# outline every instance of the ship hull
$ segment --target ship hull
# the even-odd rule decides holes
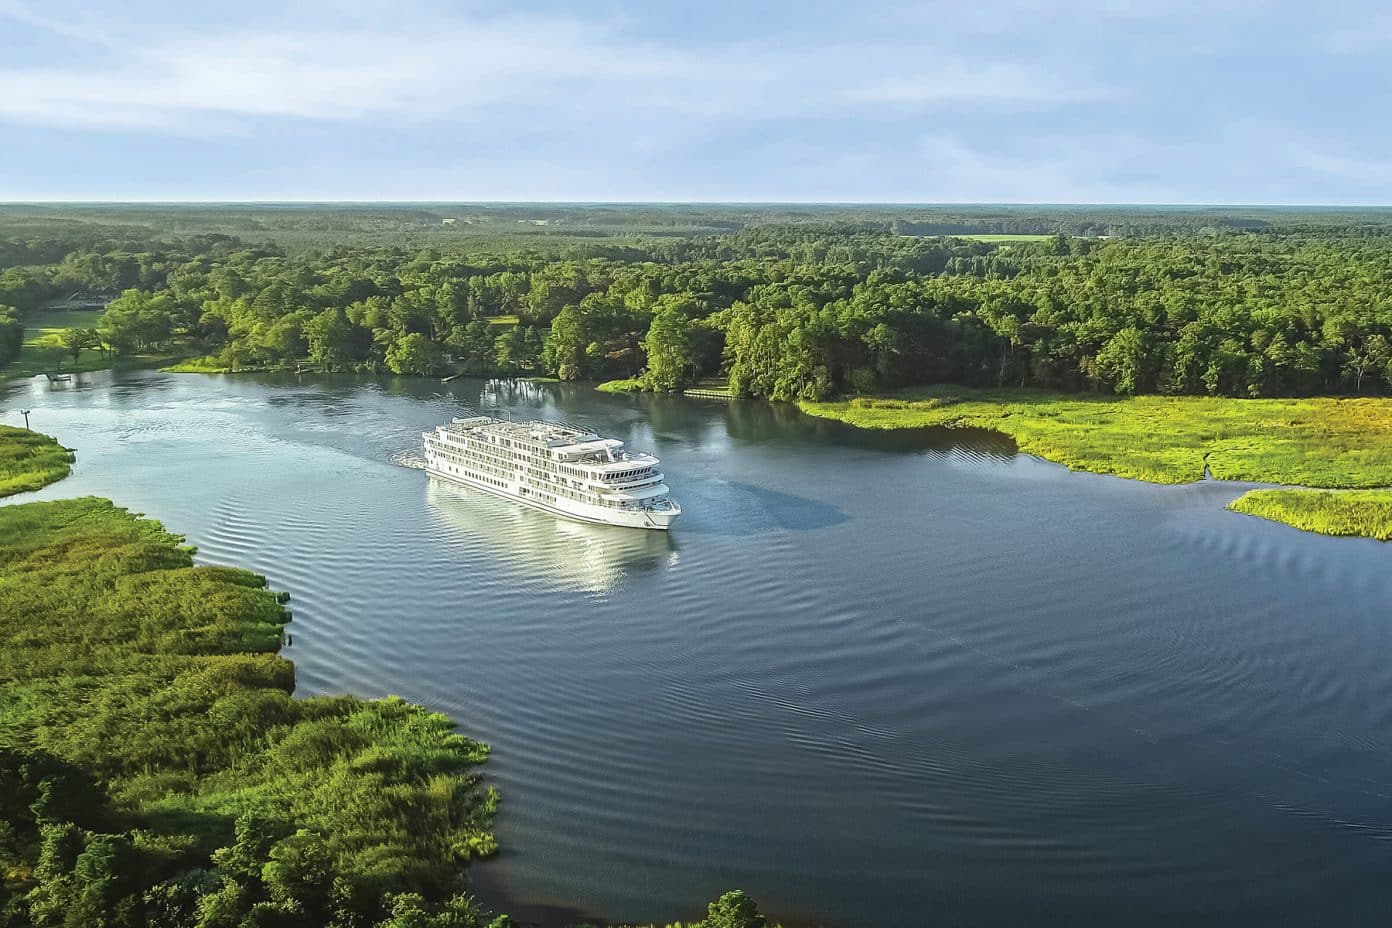
[[[555,505],[525,495],[520,487],[500,488],[472,479],[465,473],[446,472],[432,461],[427,463],[425,470],[433,476],[450,482],[486,492],[490,494],[531,508],[574,521],[595,524],[663,531],[668,530],[681,511],[622,510],[593,506],[560,498]]]

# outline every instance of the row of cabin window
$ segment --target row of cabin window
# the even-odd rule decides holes
[[[471,477],[475,475],[471,471],[480,471],[497,475],[505,478],[511,476],[511,472],[500,468],[495,468],[469,460],[464,455],[448,452],[438,452],[444,457],[464,467]],[[507,486],[504,482],[488,480],[487,482],[496,483],[500,486]]]
[[[501,457],[487,452],[483,449],[466,446],[464,454],[469,457],[496,464],[506,463]],[[595,494],[581,493],[579,498],[592,504],[613,508],[625,508],[623,503],[610,501]],[[619,480],[646,472],[650,472],[651,468],[642,468],[610,475],[610,480]],[[553,480],[549,474],[534,467],[529,467],[528,472],[531,476],[547,481]],[[504,476],[511,476],[514,470],[493,470],[485,465],[473,464],[489,472],[498,473]],[[560,471],[585,474],[576,468],[560,467]],[[581,487],[580,481],[575,481],[575,488]]]

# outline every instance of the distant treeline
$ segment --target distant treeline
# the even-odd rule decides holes
[[[1058,235],[1044,241],[995,242],[901,234],[872,222],[755,224],[720,234],[573,242],[559,253],[500,245],[480,249],[469,241],[413,247],[345,245],[300,254],[219,234],[149,241],[132,251],[125,233],[106,243],[78,245],[56,262],[0,271],[0,303],[26,311],[68,288],[122,291],[94,332],[70,342],[102,345],[119,355],[179,351],[209,355],[209,365],[233,369],[307,365],[404,373],[547,374],[568,380],[638,376],[652,389],[672,389],[699,377],[726,376],[736,394],[792,400],[940,382],[1114,392],[1257,396],[1384,392],[1392,385],[1392,242],[1377,211],[1348,214],[1349,225],[1320,227],[1321,214],[1289,213],[1306,225],[1246,231],[1243,216],[1200,211],[1122,212],[1133,220],[1153,216],[1208,225],[1181,232],[1109,239]],[[1053,223],[1085,226],[1094,221],[1085,209],[1053,213]]]
[[[492,250],[516,246],[536,248],[553,255],[566,248],[608,238],[628,243],[636,239],[701,236],[757,227],[830,224],[908,235],[1055,234],[1114,237],[1266,230],[1290,231],[1392,229],[1392,208],[1365,208],[951,205],[800,204],[528,204],[524,203],[138,204],[69,204],[0,204],[0,240],[65,242],[90,246],[96,237],[231,235],[249,242],[274,242],[293,252],[351,243],[411,247],[467,244]],[[0,267],[57,261],[52,251],[9,254],[0,247]]]

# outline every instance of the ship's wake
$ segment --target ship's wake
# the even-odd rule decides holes
[[[415,469],[425,469],[427,465],[425,458],[418,450],[411,449],[394,452],[390,456],[391,462],[398,466]]]

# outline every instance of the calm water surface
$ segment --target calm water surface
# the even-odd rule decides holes
[[[909,924],[1021,926],[1369,924],[1387,917],[1392,889],[1392,545],[1311,536],[1222,510],[1242,488],[1219,484],[1161,487],[1075,473],[1014,453],[1008,442],[982,434],[867,435],[766,404],[608,396],[572,387],[139,374],[91,376],[68,389],[25,383],[9,390],[4,422],[31,406],[35,425],[79,451],[75,475],[38,496],[106,495],[189,536],[204,560],[250,566],[293,595],[293,657],[303,693],[399,694],[446,712],[495,749],[486,773],[505,796],[497,826],[505,852],[473,871],[478,890],[500,906],[649,919],[690,917],[718,890],[742,886],[778,915],[847,928]],[[464,405],[573,420],[656,452],[686,513],[670,536],[571,524],[444,484],[392,461]]]

